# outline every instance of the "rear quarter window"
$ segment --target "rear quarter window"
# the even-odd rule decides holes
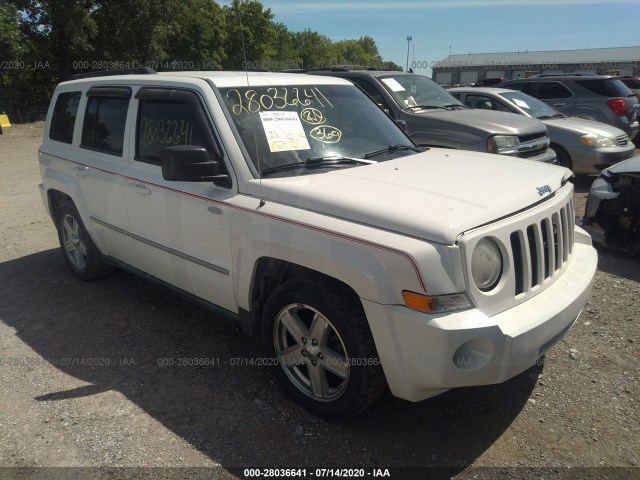
[[[600,80],[582,80],[576,81],[577,84],[598,95],[606,97],[616,97],[620,96],[624,97],[632,95],[632,92],[619,80],[614,79],[606,80],[598,79]]]
[[[640,89],[640,80],[634,79],[625,79],[620,81],[625,84],[628,88],[639,89]]]
[[[65,92],[58,95],[54,108],[50,124],[49,133],[49,139],[69,144],[73,142],[73,135],[79,102],[81,97],[81,92]]]

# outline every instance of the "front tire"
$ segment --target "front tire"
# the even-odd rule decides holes
[[[101,253],[89,235],[74,204],[70,202],[65,202],[56,209],[56,224],[60,243],[65,261],[76,276],[85,280],[89,280],[99,278],[109,274],[113,270],[112,266],[106,263]]]
[[[330,417],[350,417],[359,413],[376,400],[387,386],[371,333],[361,305],[346,289],[327,281],[311,279],[294,279],[283,284],[270,297],[265,307],[263,322],[263,338],[268,354],[276,359],[274,370],[275,376],[290,396],[307,409],[318,415]]]
[[[571,159],[568,154],[563,148],[556,145],[551,146],[556,153],[559,165],[567,168],[572,170],[572,163]]]

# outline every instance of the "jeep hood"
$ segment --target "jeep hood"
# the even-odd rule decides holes
[[[460,233],[507,216],[543,200],[550,195],[545,186],[553,193],[573,174],[568,169],[527,160],[488,154],[440,149],[431,149],[425,152],[369,165],[331,170],[325,173],[262,180],[262,195],[264,199],[395,232],[444,244],[453,244]],[[257,188],[258,179],[251,183]]]
[[[414,112],[415,117],[422,117],[437,118],[439,122],[448,123],[452,125],[463,125],[467,128],[472,127],[484,131],[488,137],[496,134],[509,135],[528,135],[538,133],[542,135],[546,135],[546,128],[543,123],[538,120],[526,116],[513,113],[492,111],[477,109],[449,110],[430,110],[432,109]]]

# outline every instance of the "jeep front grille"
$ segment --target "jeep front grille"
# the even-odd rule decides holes
[[[559,272],[572,254],[573,248],[575,220],[575,213],[572,199],[558,210],[535,222],[514,231],[510,234],[510,245],[513,258],[515,285],[515,296],[520,295],[539,285]]]
[[[458,243],[463,252],[467,292],[476,307],[489,316],[502,312],[542,292],[560,278],[572,260],[574,249],[575,208],[573,198],[573,184],[567,183],[537,204],[512,216],[464,233],[459,238]],[[500,248],[503,258],[503,268],[501,277],[496,287],[490,291],[481,291],[476,287],[471,274],[471,264],[472,252],[479,241],[486,237],[492,239]]]

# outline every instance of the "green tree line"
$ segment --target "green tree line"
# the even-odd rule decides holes
[[[315,68],[333,65],[359,65],[400,71],[398,64],[383,61],[373,38],[366,36],[356,39],[333,41],[326,36],[312,30],[290,31],[285,24],[274,21],[274,13],[256,0],[235,1],[230,5],[222,6],[211,0],[1,0],[0,5],[0,110],[9,114],[13,121],[30,121],[43,116],[55,85],[77,73],[100,70],[146,66],[158,70],[220,70],[261,69],[274,71],[295,68]]]

